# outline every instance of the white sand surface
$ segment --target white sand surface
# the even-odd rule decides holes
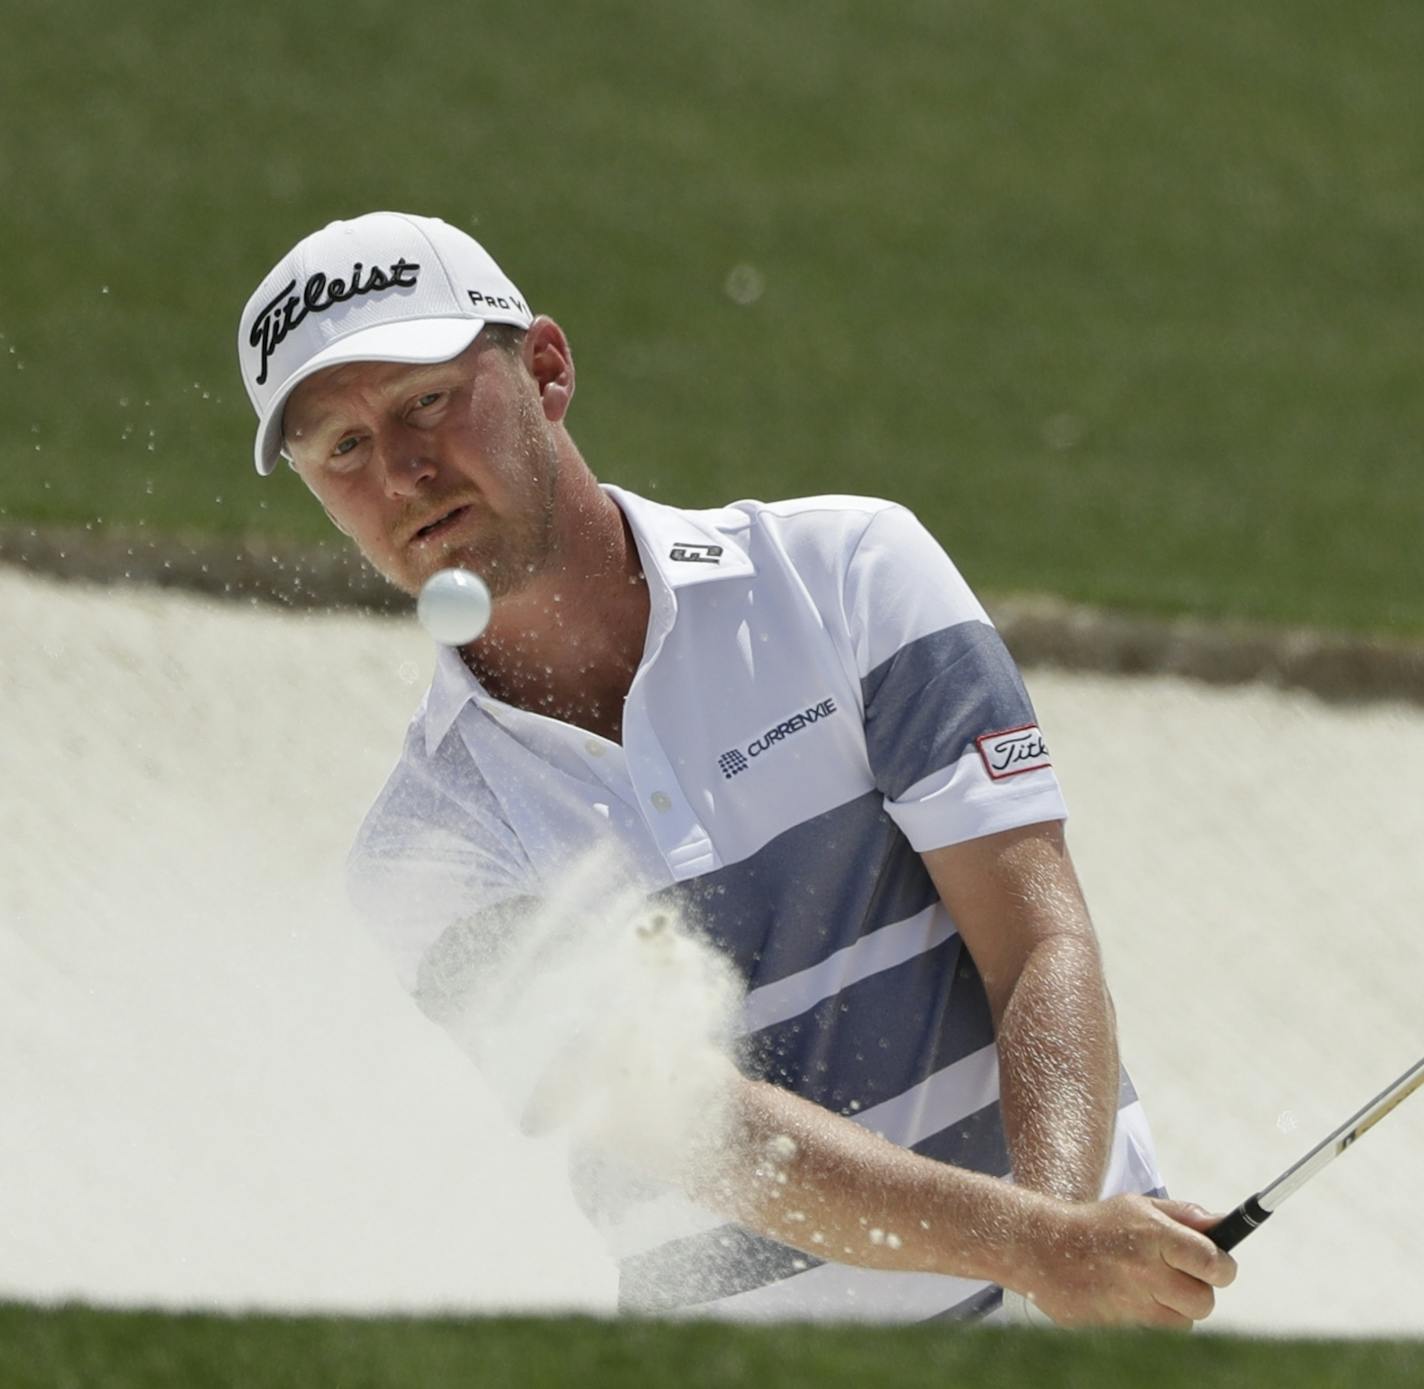
[[[0,568],[0,1280],[0,1295],[188,1305],[435,1309],[612,1307],[614,1273],[567,1192],[561,1144],[518,1137],[465,1057],[414,1010],[344,904],[338,869],[351,834],[389,767],[429,673],[431,649],[412,622],[226,606],[177,594],[63,585]],[[1029,677],[1074,812],[1070,835],[1106,949],[1126,1058],[1151,1113],[1173,1193],[1225,1209],[1260,1186],[1424,1052],[1424,715],[1414,708],[1331,708],[1303,695],[1039,672]],[[1407,1103],[1240,1249],[1242,1274],[1211,1324],[1225,1329],[1330,1333],[1424,1332],[1418,1293],[1424,1283],[1424,1096]]]

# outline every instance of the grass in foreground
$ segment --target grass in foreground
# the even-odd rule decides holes
[[[89,1389],[160,1389],[202,1385],[217,1389],[306,1389],[314,1385],[358,1389],[402,1386],[558,1389],[671,1384],[690,1389],[729,1385],[906,1388],[925,1385],[1004,1389],[1051,1386],[1055,1389],[1280,1389],[1415,1389],[1424,1379],[1424,1342],[1311,1342],[1132,1333],[1065,1334],[1052,1332],[917,1326],[905,1328],[761,1328],[565,1319],[433,1320],[227,1317],[107,1311],[78,1307],[47,1309],[0,1305],[0,1381],[12,1389],[80,1384]]]

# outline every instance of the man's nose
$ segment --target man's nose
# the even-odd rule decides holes
[[[395,498],[412,495],[436,476],[438,469],[426,446],[428,442],[418,431],[399,429],[392,432],[380,441],[378,453],[388,497]]]

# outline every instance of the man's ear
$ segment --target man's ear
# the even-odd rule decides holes
[[[568,412],[575,390],[575,370],[570,346],[562,329],[554,320],[545,315],[539,315],[533,321],[520,344],[521,358],[526,369],[534,380],[539,391],[545,417],[552,423],[561,422]]]

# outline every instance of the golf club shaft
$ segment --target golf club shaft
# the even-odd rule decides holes
[[[1424,1085],[1424,1060],[1423,1058],[1266,1187],[1248,1198],[1207,1234],[1220,1249],[1229,1250],[1262,1224],[1284,1200],[1353,1143],[1414,1091]]]

